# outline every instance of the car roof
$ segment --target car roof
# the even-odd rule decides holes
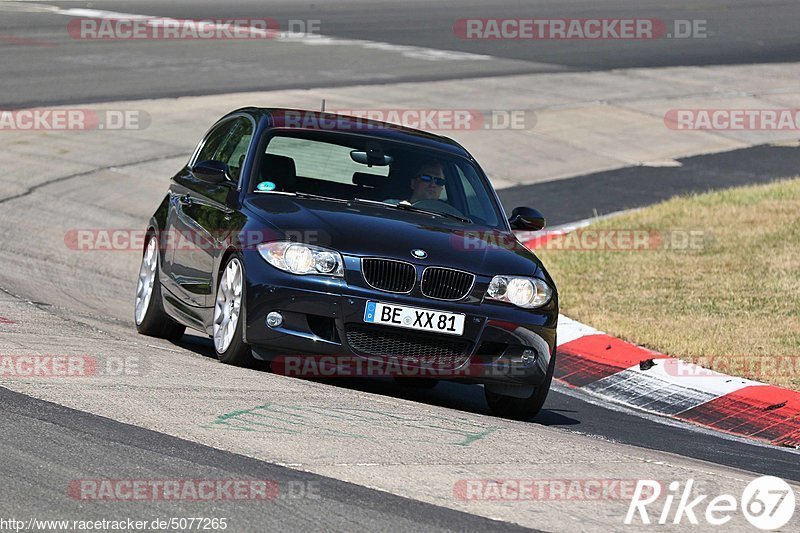
[[[289,127],[295,130],[304,131],[326,131],[367,135],[374,138],[415,144],[429,148],[441,150],[472,160],[472,156],[457,142],[447,137],[416,129],[384,122],[358,117],[334,113],[288,108],[271,108],[245,107],[232,112],[228,115],[247,113],[253,116],[257,121],[265,117],[269,119],[272,127]],[[290,126],[285,126],[286,117],[293,117],[296,121]],[[314,126],[322,123],[326,124],[324,128]]]

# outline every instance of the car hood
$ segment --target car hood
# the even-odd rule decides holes
[[[533,275],[541,265],[538,259],[509,232],[462,223],[456,220],[380,206],[302,198],[280,195],[253,196],[245,200],[245,207],[267,227],[290,239],[332,248],[346,255],[393,258],[423,265],[447,266],[485,275],[499,274]],[[424,250],[428,256],[423,259],[414,258],[411,250]]]

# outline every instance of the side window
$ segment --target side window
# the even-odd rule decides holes
[[[481,213],[482,207],[475,191],[471,183],[467,181],[459,169],[460,176],[462,180],[464,187],[466,198],[469,208],[471,212]]]
[[[205,141],[195,161],[198,162],[215,159],[215,156],[220,147],[227,137],[234,122],[225,122],[209,133],[205,139]]]
[[[204,144],[195,161],[215,160],[228,164],[230,169],[230,173],[233,180],[238,181],[240,177],[242,167],[253,133],[252,123],[248,118],[241,117],[223,123],[208,135]]]
[[[480,186],[480,179],[470,167],[457,164],[456,167],[458,174],[466,199],[469,215],[477,221],[490,225],[497,225],[499,222],[488,193],[484,187]]]
[[[234,120],[228,136],[215,155],[215,159],[224,163],[228,164],[232,179],[238,182],[241,174],[241,168],[244,162],[253,133],[253,129],[251,121],[243,117]]]

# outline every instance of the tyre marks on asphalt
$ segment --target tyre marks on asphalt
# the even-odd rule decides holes
[[[236,410],[220,415],[211,423],[201,425],[200,428],[296,435],[305,434],[310,437],[321,438],[334,436],[356,439],[371,439],[392,438],[402,426],[405,438],[438,439],[444,444],[466,447],[497,431],[499,427],[479,423],[456,417],[445,417],[428,414],[417,416],[405,413],[391,413],[372,410],[326,406],[322,407],[294,404],[268,403],[246,409]]]
[[[129,162],[103,166],[63,176],[59,176],[37,183],[26,188],[23,192],[10,196],[0,198],[0,204],[9,202],[29,196],[38,190],[56,184],[62,184],[67,181],[79,178],[90,177],[105,171],[117,171],[124,168],[140,166],[145,164],[170,160],[186,156],[184,152],[174,152],[176,153],[165,154]]]

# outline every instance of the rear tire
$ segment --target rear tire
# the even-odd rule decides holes
[[[140,334],[175,341],[179,340],[183,335],[186,328],[167,314],[163,307],[160,279],[158,240],[155,235],[151,235],[146,243],[139,272],[135,302],[134,317],[137,330]]]
[[[555,365],[555,354],[553,354],[550,362],[545,380],[541,385],[537,386],[529,397],[525,398],[520,398],[503,395],[490,391],[484,387],[485,397],[488,405],[493,414],[499,417],[517,420],[528,420],[534,418],[541,410],[544,404],[550,389]]]
[[[216,293],[213,321],[212,325],[215,350],[220,361],[227,364],[251,368],[256,366],[257,360],[252,356],[251,347],[243,342],[243,323],[241,312],[244,301],[244,282],[245,276],[242,258],[238,253],[230,256],[221,273]]]

